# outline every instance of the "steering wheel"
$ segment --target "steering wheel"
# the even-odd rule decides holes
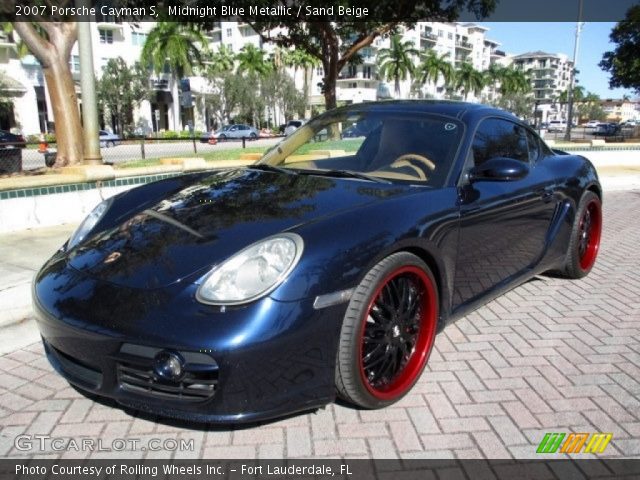
[[[394,168],[409,167],[415,170],[421,180],[426,180],[428,175],[434,171],[436,167],[434,162],[425,156],[414,153],[409,153],[398,156],[390,165],[390,168]],[[416,165],[408,160],[416,160],[422,165]]]

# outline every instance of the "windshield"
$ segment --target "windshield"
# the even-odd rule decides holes
[[[266,153],[259,163],[294,170],[299,173],[340,174],[347,172],[361,174],[359,178],[383,179],[387,181],[421,183],[436,187],[442,186],[446,180],[462,137],[463,126],[458,120],[419,113],[339,110],[321,116],[300,127],[293,134]]]

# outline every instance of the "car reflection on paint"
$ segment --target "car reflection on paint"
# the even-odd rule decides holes
[[[382,408],[403,398],[419,379],[431,353],[436,333],[493,298],[540,273],[551,272],[575,279],[587,275],[595,263],[601,236],[601,188],[593,165],[583,157],[550,150],[533,130],[508,113],[486,106],[457,102],[397,101],[354,105],[327,112],[299,128],[249,167],[193,173],[154,182],[122,193],[99,204],[67,242],[42,268],[34,281],[34,303],[47,356],[55,369],[77,388],[153,414],[206,422],[250,422],[319,407],[339,397],[362,408]]]

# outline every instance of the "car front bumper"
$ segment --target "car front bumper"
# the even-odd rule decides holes
[[[200,304],[196,301],[194,284],[169,287],[155,291],[140,291],[110,284],[86,276],[68,266],[63,259],[49,262],[36,277],[33,287],[34,307],[47,356],[53,367],[73,385],[92,394],[113,399],[121,405],[152,414],[200,422],[225,423],[243,423],[259,421],[319,407],[333,401],[335,357],[340,328],[346,304],[314,310],[312,298],[288,303],[266,297],[247,306],[225,309]],[[169,352],[183,359],[184,374],[180,379],[168,380],[159,376],[155,366],[160,352]]]

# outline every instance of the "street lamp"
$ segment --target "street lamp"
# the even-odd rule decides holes
[[[84,164],[101,164],[102,160],[99,141],[99,130],[97,100],[95,90],[95,77],[91,36],[90,17],[83,17],[77,22],[78,34],[78,40],[80,63],[80,77],[82,100],[82,110],[84,157]],[[75,0],[76,7],[83,7],[90,8],[92,3],[88,0]]]
[[[579,0],[578,22],[577,20],[573,58],[573,64],[571,69],[569,89],[568,92],[568,108],[567,125],[564,140],[569,142],[571,139],[571,130],[573,122],[573,91],[575,83],[575,78],[579,45],[579,41],[582,25],[583,0]]]

